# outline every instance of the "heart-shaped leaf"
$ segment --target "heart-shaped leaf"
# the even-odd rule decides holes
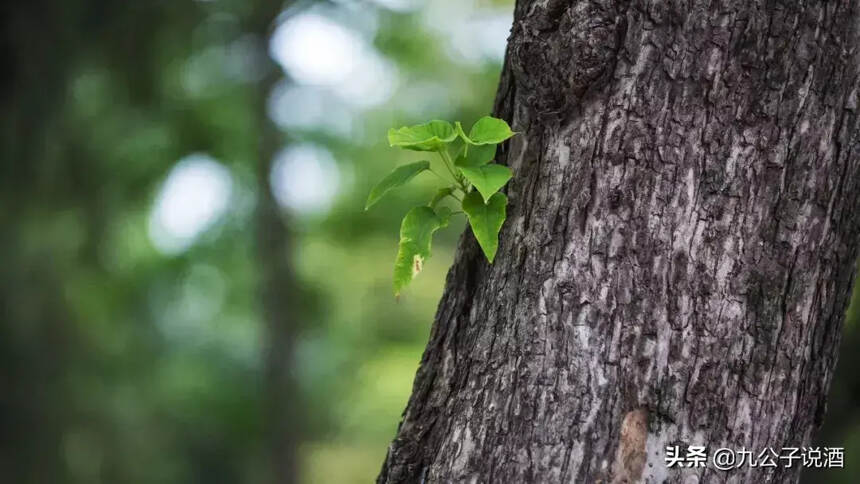
[[[366,202],[365,211],[370,208],[391,190],[403,185],[420,173],[430,168],[430,162],[425,160],[405,165],[398,167],[389,174],[373,187]]]
[[[494,194],[486,204],[477,192],[473,191],[464,196],[462,207],[468,218],[472,231],[489,262],[493,262],[498,246],[498,235],[506,217],[507,197],[501,193]]]
[[[479,145],[468,145],[467,143],[465,153],[458,156],[455,162],[456,166],[463,166],[476,167],[489,163],[495,156],[497,146],[495,144]]]
[[[464,141],[472,145],[498,144],[513,136],[516,133],[512,131],[507,123],[503,120],[489,116],[485,116],[478,120],[472,127],[468,136],[465,135],[461,125],[457,124],[457,131]]]
[[[406,149],[418,151],[437,151],[443,148],[449,143],[456,139],[457,133],[454,128],[449,122],[440,120],[434,120],[427,123],[395,129],[390,129],[388,133],[389,142],[392,147],[396,146]]]
[[[483,197],[484,202],[488,202],[490,198],[504,186],[512,176],[512,172],[508,167],[496,164],[488,164],[483,166],[473,167],[463,166],[459,167],[460,171],[478,191]]]
[[[420,206],[410,210],[403,219],[401,225],[399,246],[394,269],[394,292],[397,297],[404,286],[409,284],[413,279],[423,268],[424,261],[430,257],[432,236],[435,231],[446,226],[451,214],[450,209],[440,210],[438,214],[428,206]]]

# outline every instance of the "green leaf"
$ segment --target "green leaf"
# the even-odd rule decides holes
[[[397,297],[402,288],[409,284],[412,280],[422,269],[425,260],[430,257],[432,236],[435,231],[446,226],[451,214],[450,209],[440,210],[439,214],[429,207],[422,206],[411,209],[403,219],[401,225],[399,246],[394,269],[394,292]]]
[[[493,262],[498,246],[498,235],[506,217],[507,197],[501,193],[495,193],[486,204],[476,191],[472,191],[463,198],[462,207],[467,216],[473,232],[478,242],[489,262]]]
[[[488,144],[486,145],[466,145],[466,152],[458,157],[455,161],[456,166],[466,166],[475,167],[484,165],[490,162],[495,156],[497,146],[494,144]]]
[[[429,204],[430,207],[435,209],[436,205],[442,200],[446,197],[451,195],[455,192],[453,187],[445,187],[438,190],[438,191],[431,200]]]
[[[456,128],[458,133],[464,141],[472,145],[498,144],[513,136],[516,133],[512,131],[507,123],[503,120],[489,116],[485,116],[478,120],[472,127],[468,136],[465,135],[461,125],[457,124]]]
[[[388,138],[390,145],[416,151],[437,151],[443,148],[449,143],[456,139],[457,133],[454,128],[449,122],[440,120],[433,120],[428,123],[400,128],[396,130],[392,128],[388,133]]]
[[[425,160],[405,165],[398,167],[380,181],[371,191],[366,202],[365,211],[370,208],[385,195],[390,191],[405,184],[418,174],[430,168],[430,162]]]
[[[444,228],[448,226],[451,217],[453,213],[451,209],[447,207],[440,207],[435,210],[437,216],[442,224],[440,228]]]
[[[512,172],[508,167],[496,164],[482,165],[484,166],[473,167],[463,166],[459,167],[460,171],[466,178],[480,193],[483,197],[484,202],[488,202],[490,198],[504,186],[512,176]]]

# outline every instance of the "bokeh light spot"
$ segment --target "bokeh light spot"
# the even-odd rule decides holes
[[[212,226],[226,211],[232,190],[232,178],[228,169],[207,155],[201,154],[193,154],[177,162],[161,187],[150,215],[149,230],[150,239],[158,250],[166,254],[174,254],[182,252],[190,247],[200,234]]]
[[[339,190],[341,178],[338,168],[330,152],[324,148],[311,144],[301,144],[284,149],[277,155],[270,174],[270,183],[274,195],[280,205],[293,211],[306,214],[327,212]]]
[[[389,99],[396,87],[397,73],[393,65],[383,57],[358,33],[321,14],[309,12],[296,15],[279,25],[272,36],[270,47],[273,58],[287,71],[294,81],[300,84],[327,87],[336,93],[342,100],[355,105],[365,107],[377,105]]]

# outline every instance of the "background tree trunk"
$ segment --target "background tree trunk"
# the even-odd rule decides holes
[[[822,419],[860,242],[860,127],[858,123],[858,2],[695,1],[691,2],[551,1],[518,3],[495,110],[520,132],[499,155],[517,173],[508,190],[511,205],[495,264],[486,264],[469,232],[462,238],[398,434],[390,448],[378,482],[698,482],[772,482],[798,480],[799,466],[718,472],[712,469],[666,469],[665,445],[759,449],[808,444]]]
[[[272,91],[282,76],[282,72],[268,55],[261,51],[265,75],[259,80],[254,98],[257,120],[257,144],[255,228],[255,238],[259,272],[259,290],[263,323],[264,405],[263,412],[267,425],[266,437],[268,446],[270,469],[268,482],[275,484],[291,484],[299,480],[297,446],[300,439],[302,416],[302,402],[293,367],[295,342],[300,331],[302,312],[300,289],[296,283],[292,257],[293,235],[286,214],[281,211],[272,191],[270,175],[277,152],[285,144],[285,138],[275,125],[268,113],[268,101]],[[278,13],[291,3],[258,1],[254,5],[248,28],[265,47],[272,33]]]

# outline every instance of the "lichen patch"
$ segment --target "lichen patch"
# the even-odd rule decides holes
[[[646,445],[648,433],[648,413],[643,407],[629,412],[624,417],[621,427],[619,443],[614,465],[612,484],[624,484],[641,482],[646,460]]]

